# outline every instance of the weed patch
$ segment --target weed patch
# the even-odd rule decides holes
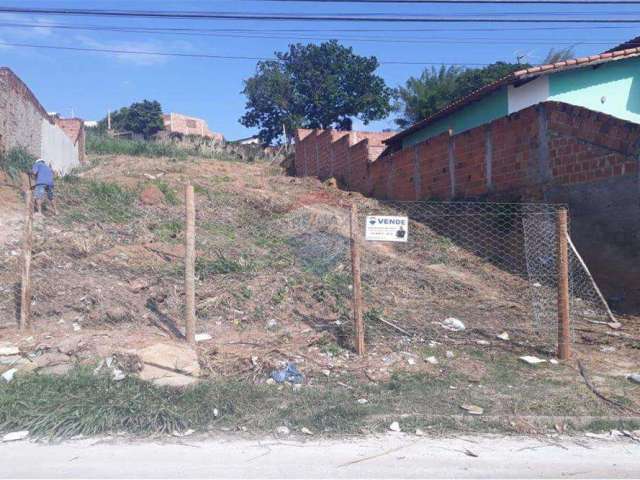
[[[92,221],[122,223],[130,220],[136,216],[135,202],[137,197],[134,191],[124,188],[117,184],[108,182],[90,181],[81,180],[76,177],[69,178],[65,177],[60,184],[61,193],[60,197],[65,206],[63,210],[64,219],[71,222],[85,222]]]
[[[200,279],[204,279],[212,275],[242,273],[249,272],[254,270],[254,264],[244,256],[240,255],[237,259],[227,257],[222,252],[218,252],[216,258],[212,260],[203,258],[198,258],[196,261],[196,274]]]
[[[21,173],[28,173],[36,159],[33,155],[29,154],[24,148],[18,147],[20,148],[13,148],[4,153],[0,152],[0,170],[5,171],[10,178],[15,182],[19,181]]]

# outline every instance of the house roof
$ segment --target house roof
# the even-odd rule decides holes
[[[636,47],[616,50],[594,55],[561,61],[555,63],[536,66],[516,71],[463,97],[459,98],[442,109],[405,130],[386,140],[385,143],[391,145],[396,144],[403,139],[434,121],[444,117],[497,90],[502,86],[509,85],[547,74],[586,67],[633,57],[640,56],[640,38],[631,40],[626,43],[638,42]]]

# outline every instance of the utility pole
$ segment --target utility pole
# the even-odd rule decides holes
[[[111,112],[109,109],[107,117],[107,124],[108,130],[111,130]]]

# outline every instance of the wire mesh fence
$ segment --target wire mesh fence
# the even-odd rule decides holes
[[[442,322],[449,318],[459,319],[469,328],[493,337],[506,331],[510,337],[551,351],[556,347],[558,327],[558,257],[557,212],[561,205],[519,203],[513,204],[478,202],[386,202],[368,205],[361,212],[361,225],[371,216],[396,215],[409,217],[408,241],[388,243],[365,241],[363,268],[368,326],[377,325],[380,333],[389,333],[389,323],[413,334],[433,339],[443,335]],[[574,251],[569,251],[569,266],[571,317],[573,324],[580,321],[608,322],[606,305],[596,291],[591,278]]]

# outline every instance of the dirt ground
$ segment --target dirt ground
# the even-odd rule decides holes
[[[362,256],[368,355],[358,358],[351,349],[351,283],[348,232],[348,207],[356,201],[362,213],[378,209],[376,201],[326,185],[311,178],[289,178],[274,164],[229,162],[192,158],[185,160],[115,156],[92,157],[90,166],[58,183],[59,215],[36,216],[34,227],[33,272],[33,331],[21,335],[16,328],[19,291],[22,212],[19,191],[5,182],[0,189],[0,343],[16,344],[35,357],[64,345],[79,363],[94,363],[116,352],[134,352],[157,342],[181,341],[183,301],[183,185],[189,181],[195,185],[197,202],[197,332],[210,334],[212,339],[198,343],[198,357],[205,376],[243,378],[262,383],[285,361],[294,361],[310,382],[330,379],[347,385],[388,381],[395,372],[413,373],[451,382],[452,388],[485,388],[481,396],[493,413],[553,413],[555,407],[577,414],[607,414],[634,415],[640,411],[640,387],[626,380],[627,374],[640,371],[640,318],[623,317],[621,330],[584,322],[574,326],[574,361],[530,367],[517,359],[524,354],[553,359],[553,329],[541,332],[534,328],[526,293],[529,283],[475,256],[422,226],[412,236],[429,240],[422,249],[405,249],[382,245],[367,245]],[[576,360],[581,360],[594,388],[619,406],[595,397],[578,371]],[[448,316],[462,320],[466,330],[452,333],[441,325]],[[162,191],[160,202],[142,203],[141,193],[150,188]],[[536,394],[544,387],[549,405],[542,408]],[[496,338],[507,331],[509,340]]]

